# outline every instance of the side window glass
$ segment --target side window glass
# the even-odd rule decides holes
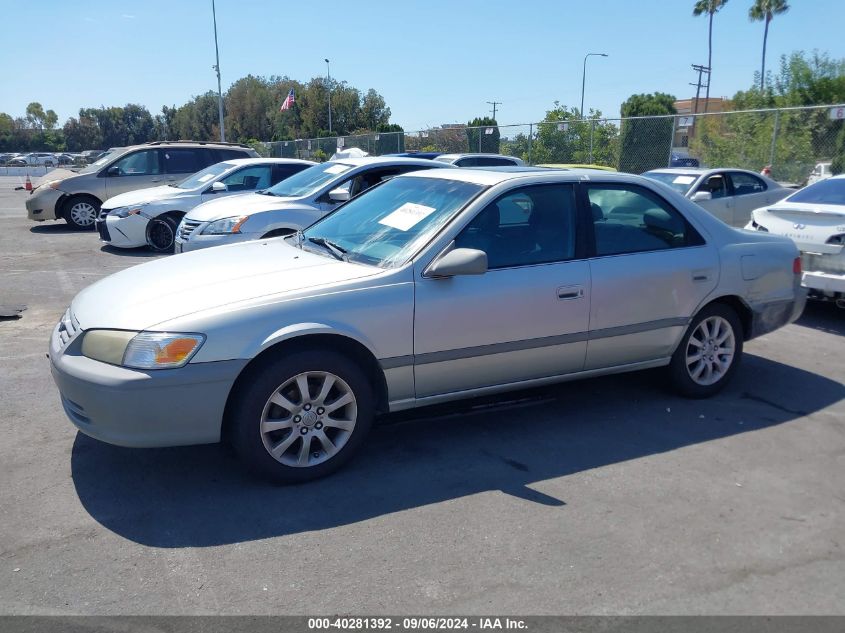
[[[507,159],[490,157],[482,157],[477,159],[478,161],[478,166],[513,166],[516,164],[514,162]]]
[[[631,188],[625,185],[611,186],[588,186],[588,197],[593,215],[596,254],[600,256],[660,250],[703,244],[703,240],[675,209],[650,192],[639,188]]]
[[[292,165],[274,165],[272,170],[271,179],[271,186],[299,172],[308,167],[307,165],[290,164]]]
[[[161,150],[164,160],[166,173],[171,174],[189,174],[198,171],[200,168],[197,154],[197,150],[185,148],[169,148]]]
[[[159,162],[159,154],[157,150],[147,150],[135,152],[118,160],[113,166],[118,168],[118,172],[120,176],[156,175],[161,173]]]
[[[764,192],[766,188],[764,181],[752,175],[739,172],[733,172],[730,174],[734,190],[734,195],[738,196]]]
[[[472,167],[480,165],[477,158],[472,157],[460,159],[453,164],[457,167]]]
[[[493,269],[548,263],[568,260],[574,258],[576,238],[576,218],[574,190],[572,185],[537,185],[518,189],[505,195],[483,209],[462,231],[456,238],[456,246],[460,248],[470,248],[484,251],[488,257],[488,268]]]
[[[714,175],[710,177],[698,187],[697,191],[708,192],[710,193],[712,198],[715,199],[726,197],[728,195],[726,178],[722,175]]]
[[[229,191],[252,191],[258,189],[262,189],[270,186],[270,175],[271,167],[257,165],[244,168],[231,174],[223,179],[222,182],[227,185]]]

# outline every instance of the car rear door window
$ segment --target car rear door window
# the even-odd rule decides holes
[[[490,157],[477,157],[477,166],[514,166],[516,163],[512,160],[506,158]]]
[[[307,164],[283,164],[279,165],[273,165],[271,176],[271,186],[307,168],[311,166]]]
[[[763,180],[753,175],[740,172],[730,172],[729,175],[733,185],[734,195],[745,195],[757,193],[761,193],[767,190],[767,186]]]
[[[575,256],[576,234],[576,210],[574,188],[568,184],[526,186],[508,193],[486,207],[462,230],[455,240],[457,247],[483,250],[487,255],[489,269],[506,268],[571,260]]]
[[[165,167],[165,173],[170,174],[191,174],[208,165],[202,165],[198,155],[198,150],[190,148],[169,148],[161,150],[163,160]]]
[[[645,188],[625,184],[587,185],[587,195],[593,219],[595,252],[599,256],[662,250],[703,244],[703,239],[686,221],[681,214],[658,196]]]

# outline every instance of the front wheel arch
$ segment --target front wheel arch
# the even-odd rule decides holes
[[[368,378],[373,391],[376,413],[386,413],[388,409],[388,393],[385,375],[378,361],[369,349],[359,342],[345,335],[320,333],[321,334],[306,334],[281,341],[263,350],[244,367],[231,387],[224,410],[221,432],[221,439],[226,440],[230,437],[234,397],[242,383],[249,380],[258,372],[281,355],[305,351],[316,351],[328,349],[339,353],[347,357],[358,365]]]

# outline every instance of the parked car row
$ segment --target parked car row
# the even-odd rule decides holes
[[[168,446],[229,441],[247,467],[276,482],[300,482],[331,473],[350,459],[362,444],[376,414],[587,376],[662,367],[678,392],[691,397],[709,397],[724,387],[736,370],[746,341],[796,320],[804,306],[799,252],[792,240],[761,231],[736,231],[672,188],[648,178],[602,171],[531,168],[460,168],[434,160],[383,157],[336,161],[307,167],[261,192],[225,196],[194,206],[180,223],[180,249],[202,237],[205,245],[245,241],[145,263],[100,280],[77,295],[51,336],[49,360],[66,415],[82,432],[106,442],[128,446]],[[113,208],[105,218],[109,234],[127,220],[163,208],[151,197],[144,208],[137,201]],[[252,162],[225,160],[223,171],[207,170],[182,183],[209,186],[251,167]],[[269,238],[287,208],[290,235]],[[178,187],[189,200],[209,194],[203,187]],[[231,181],[247,186],[245,175]]]
[[[52,167],[64,165],[74,165],[83,166],[89,162],[92,156],[96,156],[101,154],[103,150],[88,150],[90,151],[80,153],[62,152],[51,153],[47,152],[15,153],[4,153],[0,154],[0,165],[12,167],[42,166],[47,167]]]

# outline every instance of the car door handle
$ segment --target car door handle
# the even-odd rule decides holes
[[[157,179],[151,179],[151,182],[157,183],[155,182],[159,182],[162,180],[159,178],[155,178]]]
[[[711,280],[711,271],[707,270],[692,270],[691,273],[692,280],[695,282],[705,282]]]
[[[557,296],[559,300],[570,300],[579,299],[584,296],[584,289],[580,286],[567,286],[557,288]]]

